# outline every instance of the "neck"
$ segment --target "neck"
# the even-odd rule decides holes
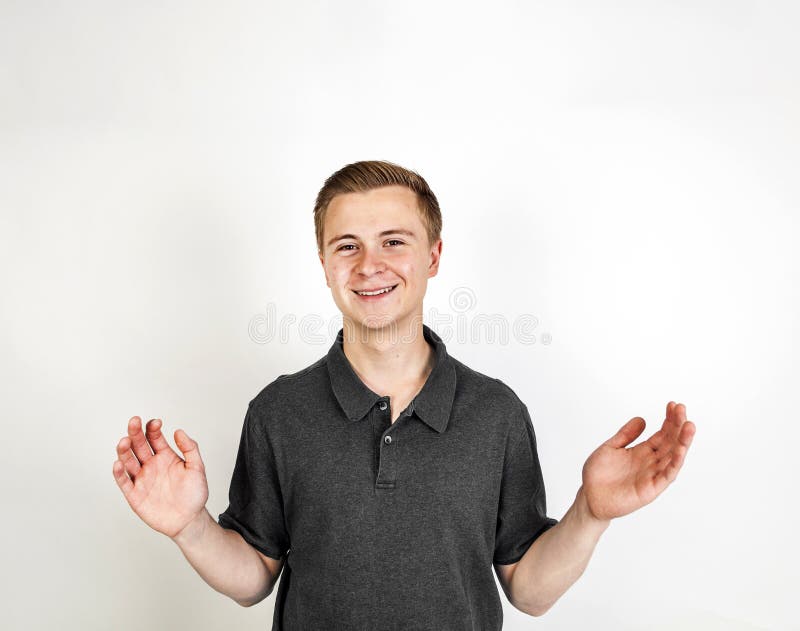
[[[360,379],[372,390],[382,396],[391,396],[397,393],[425,382],[435,363],[435,350],[424,338],[422,321],[421,317],[405,325],[373,329],[346,322],[344,326],[343,350],[346,357]]]

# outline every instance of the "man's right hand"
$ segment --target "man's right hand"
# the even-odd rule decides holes
[[[171,448],[162,434],[160,419],[151,419],[146,425],[146,434],[142,432],[141,420],[137,415],[128,421],[128,436],[123,437],[116,447],[118,458],[113,465],[113,476],[132,509],[150,527],[172,538],[178,535],[204,508],[208,499],[208,488],[204,465],[199,452],[198,444],[182,430],[176,430],[174,434],[175,443],[183,454],[183,458]]]

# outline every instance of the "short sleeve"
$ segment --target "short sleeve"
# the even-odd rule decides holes
[[[521,412],[524,422],[524,428],[516,443],[511,446],[505,462],[501,486],[493,563],[501,566],[518,562],[536,539],[547,530],[557,524],[559,520],[546,516],[546,500],[544,483],[538,456],[534,429],[526,406],[522,403]]]
[[[250,545],[271,558],[281,559],[290,547],[284,516],[283,501],[272,450],[257,424],[254,409],[251,402],[244,420],[238,451],[229,491],[229,506],[219,517],[218,523],[223,527],[237,531]]]

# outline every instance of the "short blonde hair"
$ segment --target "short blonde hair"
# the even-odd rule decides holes
[[[393,163],[385,161],[359,161],[345,166],[328,177],[317,196],[314,211],[314,218],[316,237],[319,252],[323,251],[323,232],[325,216],[330,203],[336,195],[355,192],[364,192],[385,186],[398,185],[404,186],[416,193],[422,221],[426,228],[429,245],[433,245],[441,236],[442,220],[438,200],[423,177],[415,172]]]

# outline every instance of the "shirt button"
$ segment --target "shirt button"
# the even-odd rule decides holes
[[[392,440],[391,436],[386,435],[384,439],[385,444],[389,444],[393,441]]]
[[[387,404],[385,401],[381,401],[379,405],[380,410],[386,410],[387,408]]]

